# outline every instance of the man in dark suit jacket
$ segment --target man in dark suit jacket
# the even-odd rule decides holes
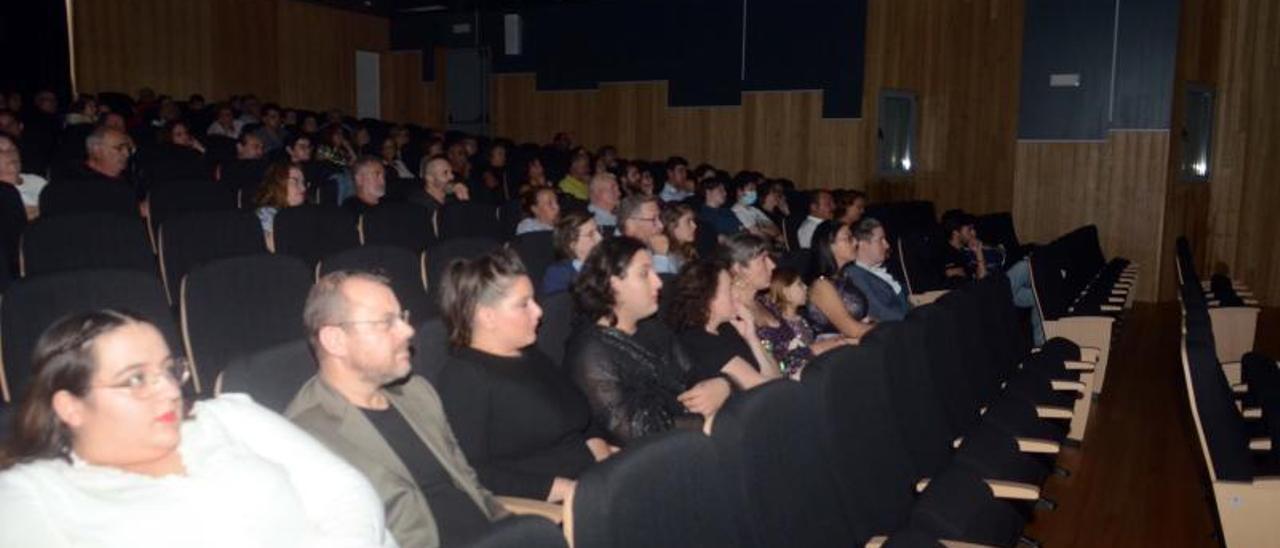
[[[905,288],[885,269],[883,265],[888,256],[889,245],[882,225],[875,218],[865,218],[854,227],[853,234],[856,244],[855,261],[857,266],[851,270],[855,285],[867,296],[869,316],[878,321],[899,321],[905,318],[910,308]]]

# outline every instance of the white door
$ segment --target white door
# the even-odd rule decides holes
[[[376,52],[356,51],[356,72],[357,118],[381,118],[380,101],[380,55]]]

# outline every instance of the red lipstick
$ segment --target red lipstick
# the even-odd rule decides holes
[[[157,417],[156,420],[159,422],[169,424],[177,422],[178,418],[177,412],[170,411]]]

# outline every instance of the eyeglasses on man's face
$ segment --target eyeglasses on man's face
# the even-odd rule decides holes
[[[352,320],[337,322],[334,325],[346,327],[356,325],[371,325],[376,327],[382,331],[388,331],[399,321],[407,325],[410,325],[410,310],[406,309],[397,314],[391,313],[386,314],[383,318],[374,320]]]
[[[162,382],[169,382],[179,389],[188,382],[191,376],[191,370],[188,360],[182,357],[176,357],[166,361],[161,367],[152,369],[146,368],[138,368],[134,370],[126,377],[120,381],[105,385],[96,385],[94,387],[115,390],[126,390],[136,399],[147,399],[158,393]]]

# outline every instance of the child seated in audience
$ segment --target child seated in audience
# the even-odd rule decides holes
[[[468,461],[476,470],[482,483],[499,494],[563,502],[582,470],[612,454],[609,446],[593,429],[590,409],[581,391],[535,345],[541,310],[534,300],[533,285],[517,255],[509,249],[501,248],[474,260],[456,260],[446,269],[441,284],[441,307],[452,350],[435,383],[451,426]]]
[[[587,398],[595,422],[606,432],[609,443],[623,446],[636,439],[688,423],[697,424],[696,414],[705,420],[713,416],[730,394],[731,385],[724,377],[716,376],[700,380],[689,378],[693,367],[679,344],[668,345],[664,355],[654,351],[636,339],[638,322],[657,313],[658,294],[662,284],[653,267],[653,260],[644,243],[629,237],[616,237],[599,244],[587,259],[574,286],[573,294],[579,315],[588,323],[580,327],[568,343],[565,355],[566,367]]]
[[[693,208],[683,203],[672,203],[664,206],[660,215],[664,233],[669,243],[668,258],[674,269],[679,270],[684,264],[697,260],[696,237],[698,228]]]
[[[781,376],[781,371],[759,338],[753,316],[740,302],[735,302],[731,288],[732,281],[724,262],[704,259],[687,264],[681,270],[674,282],[672,301],[666,308],[666,319],[678,335],[680,342],[694,359],[694,368],[690,373],[693,379],[708,379],[722,374],[741,389],[749,389]]]
[[[546,295],[567,291],[577,276],[589,254],[603,239],[592,216],[584,211],[568,211],[556,223],[553,238],[556,253],[561,260],[549,266],[543,276],[540,294]]]
[[[0,479],[0,547],[139,546],[388,547],[397,545],[385,527],[383,510],[368,480],[301,430],[242,395],[226,395],[185,407],[181,389],[191,370],[184,360],[173,357],[161,333],[144,318],[104,309],[60,319],[41,336],[34,352],[35,374],[15,416],[13,436],[4,449]]]

